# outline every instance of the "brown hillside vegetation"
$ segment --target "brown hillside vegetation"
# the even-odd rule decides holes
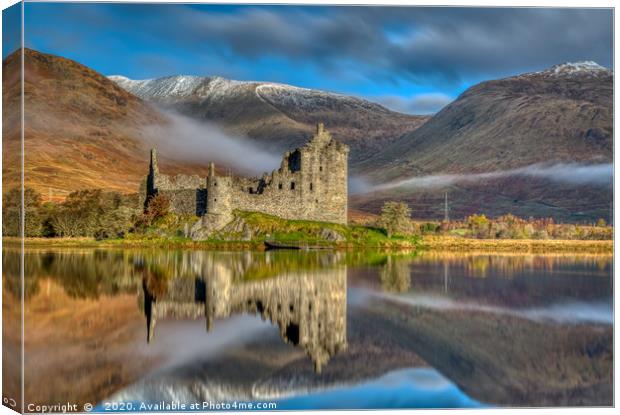
[[[127,193],[136,191],[140,180],[147,172],[149,139],[141,132],[145,127],[163,125],[167,122],[166,118],[142,100],[128,93],[102,75],[72,60],[25,49],[25,172],[25,184],[39,191],[47,197],[51,193],[54,199],[63,198],[73,190],[99,188]],[[3,63],[3,106],[9,110],[3,114],[5,121],[3,146],[4,162],[3,170],[5,191],[19,184],[20,164],[19,139],[19,113],[20,85],[19,70],[21,56],[19,50],[6,58]],[[206,168],[163,159],[161,164],[170,172],[206,172]]]
[[[483,82],[470,88],[417,130],[404,136],[373,159],[371,163],[384,163],[389,167],[386,172],[395,175],[423,172],[464,173],[483,172],[514,168],[542,162],[608,162],[612,160],[613,120],[613,71],[605,70],[589,73],[558,73],[552,68],[542,72]]]
[[[565,71],[570,63],[539,72],[480,83],[470,88],[418,129],[404,136],[364,163],[360,168],[379,183],[405,178],[449,174],[466,174],[503,171],[538,164],[550,165],[579,163],[585,165],[613,162],[613,72],[600,67],[592,71]],[[461,218],[474,213],[483,213],[494,216],[510,213],[520,216],[551,217],[561,221],[593,221],[600,217],[610,220],[613,187],[607,184],[571,182],[571,176],[562,181],[554,181],[544,177],[529,177],[516,175],[478,180],[428,188],[393,189],[379,193],[355,196],[352,205],[360,209],[374,211],[386,200],[405,200],[410,203],[416,217],[438,219],[443,217],[443,191],[449,192],[451,216]]]

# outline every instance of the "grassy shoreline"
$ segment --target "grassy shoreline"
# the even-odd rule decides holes
[[[441,236],[423,236],[421,243],[421,248],[425,250],[464,252],[480,251],[481,252],[504,252],[527,253],[573,253],[577,254],[586,253],[598,253],[613,254],[613,240],[565,240],[543,239],[539,240],[531,239],[477,239],[443,235]]]
[[[572,240],[490,239],[475,239],[452,236],[423,236],[418,244],[412,244],[407,241],[396,241],[392,244],[388,245],[383,244],[379,246],[347,243],[334,243],[330,248],[344,250],[381,248],[390,250],[417,249],[425,251],[439,251],[462,252],[539,254],[537,253],[613,254],[613,240]],[[78,248],[164,248],[210,250],[265,250],[264,244],[260,241],[220,241],[216,240],[194,241],[183,238],[138,238],[97,240],[93,238],[26,238],[24,242],[25,246],[31,248],[41,247]],[[20,246],[20,238],[11,237],[3,237],[3,244],[7,246]]]

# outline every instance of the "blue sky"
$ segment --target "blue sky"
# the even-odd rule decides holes
[[[611,9],[441,8],[269,6],[238,6],[159,4],[25,3],[25,39],[27,47],[73,59],[106,75],[119,74],[135,80],[177,74],[216,75],[234,79],[272,81],[366,97],[403,112],[426,113],[436,111],[468,87],[478,82],[544,68],[567,61],[593,60],[609,68],[612,64],[613,25]]]

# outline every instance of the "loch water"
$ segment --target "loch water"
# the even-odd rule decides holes
[[[42,405],[62,401],[93,405],[96,411],[138,410],[143,403],[198,403],[275,404],[277,409],[449,408],[488,406],[607,406],[613,404],[613,263],[611,255],[551,255],[461,254],[438,252],[239,251],[27,248],[24,255],[25,404]],[[18,391],[16,364],[6,363],[10,353],[19,354],[21,308],[20,251],[3,249],[3,289],[6,395]]]

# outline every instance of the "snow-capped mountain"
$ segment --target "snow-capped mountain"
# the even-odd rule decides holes
[[[228,129],[254,138],[279,151],[299,145],[306,141],[313,132],[316,123],[323,122],[336,138],[351,146],[351,158],[353,163],[368,157],[378,150],[404,134],[413,131],[425,122],[429,117],[402,114],[391,111],[380,105],[356,97],[276,83],[229,80],[219,77],[175,76],[144,80],[133,80],[117,75],[108,78],[127,91],[147,101],[197,119],[215,122]]]
[[[613,74],[613,71],[593,61],[579,61],[577,62],[568,62],[555,65],[547,69],[522,75],[523,76],[535,76],[558,77],[591,77],[608,76]]]
[[[315,108],[336,101],[349,106],[369,111],[392,112],[378,104],[355,97],[318,90],[297,87],[279,83],[243,81],[230,80],[220,77],[206,77],[179,75],[145,80],[132,80],[126,77],[117,75],[107,77],[124,89],[148,101],[167,104],[189,100],[211,100],[224,99],[237,95],[243,95],[246,89],[254,89],[257,96],[275,104],[291,105],[305,111],[311,111]]]
[[[215,98],[237,93],[241,88],[251,83],[247,82],[229,80],[219,77],[204,77],[179,75],[153,79],[141,80],[133,80],[123,76],[116,75],[107,77],[129,92],[146,100],[159,103],[172,103],[187,100]]]

